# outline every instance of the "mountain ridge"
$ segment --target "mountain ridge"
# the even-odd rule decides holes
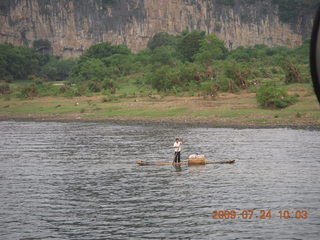
[[[224,40],[228,49],[233,49],[239,46],[252,46],[258,44],[264,44],[270,46],[283,46],[294,47],[302,44],[303,40],[309,37],[311,30],[314,10],[310,7],[304,7],[299,14],[284,21],[281,12],[281,5],[277,4],[280,0],[231,0],[227,1],[215,0],[89,0],[62,0],[58,1],[48,0],[2,0],[0,4],[0,42],[7,42],[16,45],[31,46],[35,40],[44,39],[51,43],[53,54],[62,56],[64,58],[77,57],[92,45],[99,42],[108,41],[114,44],[125,44],[135,52],[145,48],[150,38],[157,32],[167,32],[171,34],[178,34],[187,29],[215,33],[219,38]]]

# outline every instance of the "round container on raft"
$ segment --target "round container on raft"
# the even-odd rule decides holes
[[[200,157],[192,158],[189,157],[188,161],[188,165],[205,165],[206,163],[206,161],[204,157]]]

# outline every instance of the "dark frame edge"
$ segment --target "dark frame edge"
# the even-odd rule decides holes
[[[320,81],[319,74],[317,70],[317,63],[316,65],[317,55],[316,51],[317,49],[317,40],[319,36],[320,16],[320,7],[319,7],[315,18],[313,28],[311,37],[310,52],[310,65],[312,78],[313,82],[314,90],[317,96],[319,102],[320,104]],[[320,61],[320,56],[319,59]]]

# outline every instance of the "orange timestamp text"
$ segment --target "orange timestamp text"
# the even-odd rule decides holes
[[[231,210],[215,210],[211,213],[213,214],[211,218],[214,219],[245,219],[243,220],[252,219],[261,219],[263,220],[275,218],[284,219],[307,219],[308,217],[308,211],[304,210],[281,210],[277,211],[267,210],[245,210],[241,211]]]

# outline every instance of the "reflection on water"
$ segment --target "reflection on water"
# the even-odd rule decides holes
[[[157,125],[141,126],[130,126],[105,123],[56,123],[12,122],[0,122],[0,239],[184,239],[260,239],[303,239],[318,239],[320,232],[320,185],[319,181],[320,161],[319,148],[320,132],[316,131],[281,129],[227,129],[174,127]],[[134,164],[138,159],[157,162],[172,162],[173,154],[172,146],[176,136],[186,139],[181,158],[185,160],[189,154],[204,153],[209,161],[218,160],[237,159],[236,165],[212,165],[192,167],[182,166],[153,166],[141,167]],[[309,218],[305,220],[272,218],[268,220],[252,219],[217,220],[211,219],[213,210],[234,210],[238,211],[251,210],[271,210],[275,213],[280,210],[308,210]]]
[[[175,168],[176,172],[181,172],[182,170],[181,166],[179,165],[174,165],[173,167]]]

